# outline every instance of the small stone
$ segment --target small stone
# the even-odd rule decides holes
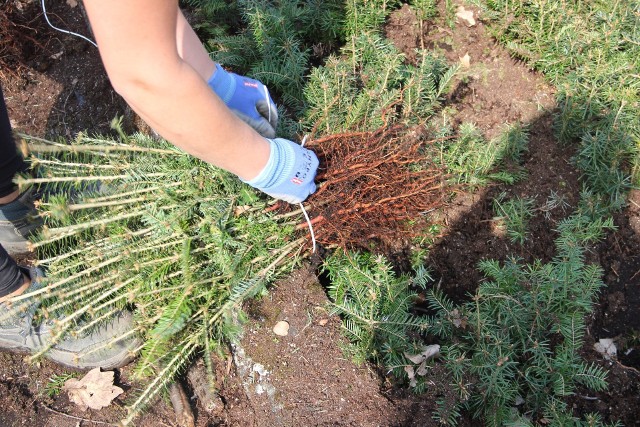
[[[470,60],[471,58],[469,54],[467,53],[462,57],[460,57],[460,63],[463,68],[468,69],[470,68]]]
[[[324,326],[328,323],[329,319],[325,318],[318,320],[318,325],[323,326]]]
[[[276,335],[281,336],[287,336],[289,332],[289,323],[285,321],[278,321],[275,325],[273,329],[273,331]]]

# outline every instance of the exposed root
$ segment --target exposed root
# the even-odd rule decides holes
[[[317,242],[325,246],[341,246],[345,248],[365,248],[371,250],[373,245],[385,251],[399,241],[405,242],[423,232],[427,219],[425,214],[442,206],[447,192],[443,169],[432,160],[434,155],[433,140],[429,140],[423,127],[406,128],[402,124],[369,132],[336,134],[309,141],[308,146],[315,151],[320,159],[320,167],[318,175],[319,188],[306,204],[314,225]]]
[[[46,47],[37,39],[37,34],[46,28],[37,4],[26,4],[7,0],[0,10],[0,52],[0,73],[7,71],[17,78],[20,71],[33,57],[46,51]]]

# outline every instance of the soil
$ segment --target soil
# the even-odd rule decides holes
[[[514,186],[493,185],[471,194],[458,194],[438,216],[444,230],[426,260],[444,291],[454,299],[463,300],[482,279],[475,267],[484,258],[503,259],[514,253],[526,261],[549,260],[555,255],[553,241],[558,220],[567,216],[579,198],[578,172],[571,165],[572,148],[559,146],[553,134],[554,90],[543,79],[493,41],[480,15],[475,26],[425,23],[421,28],[411,9],[405,5],[391,16],[385,28],[386,34],[405,54],[408,62],[415,61],[415,48],[422,46],[440,53],[453,63],[470,54],[470,66],[462,70],[447,104],[452,123],[474,122],[487,138],[496,137],[505,124],[518,121],[529,128],[530,146],[522,165],[528,172],[527,179]],[[197,426],[436,426],[431,417],[437,399],[450,399],[447,374],[437,366],[430,372],[433,387],[420,397],[392,383],[369,365],[356,366],[343,352],[339,318],[328,316],[326,294],[316,278],[314,265],[305,265],[275,286],[265,298],[247,305],[250,316],[242,341],[228,353],[235,356],[216,361],[218,396],[212,404],[195,392],[193,381],[183,380],[188,396],[192,399]],[[112,90],[95,47],[84,41],[52,30],[45,25],[37,1],[8,1],[5,11],[32,43],[24,42],[12,51],[2,51],[0,80],[15,130],[32,135],[51,138],[73,138],[78,132],[109,133],[112,118],[123,115],[126,131],[136,130],[138,121],[120,97]],[[640,401],[640,291],[640,191],[631,192],[628,207],[614,218],[618,230],[592,249],[588,259],[601,265],[606,285],[591,319],[583,357],[608,369],[609,389],[604,392],[579,391],[571,402],[577,413],[598,412],[608,421],[620,420],[626,426],[639,425]],[[65,426],[114,425],[125,415],[124,404],[140,386],[130,382],[130,367],[118,371],[117,382],[126,392],[105,410],[81,412],[63,393],[49,398],[44,389],[51,378],[71,371],[43,360],[39,365],[26,364],[22,355],[0,352],[0,426]],[[530,222],[526,244],[513,244],[502,233],[494,218],[493,199],[501,193],[534,199],[542,207],[552,194],[565,200],[567,207],[538,212]],[[71,7],[72,1],[52,3],[49,17],[57,26],[87,35],[91,34],[80,7]],[[162,398],[135,422],[142,426],[179,426],[168,398]],[[601,338],[613,338],[618,350],[618,359],[606,362],[592,347]],[[272,329],[277,321],[289,322],[288,336],[275,335]],[[473,420],[463,420],[462,425],[474,425]]]

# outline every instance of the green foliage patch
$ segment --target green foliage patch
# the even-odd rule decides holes
[[[323,268],[331,280],[328,292],[331,301],[332,313],[341,315],[343,319],[342,330],[351,344],[345,349],[357,363],[372,361],[399,378],[408,378],[405,368],[412,365],[406,354],[419,354],[422,346],[421,336],[428,328],[428,319],[411,314],[411,310],[417,295],[415,291],[410,289],[410,284],[416,285],[416,289],[424,289],[430,277],[423,268],[412,281],[407,277],[397,277],[385,257],[372,255],[365,253],[346,253],[336,252],[324,262]]]
[[[625,204],[627,192],[632,185],[640,185],[640,118],[637,113],[640,102],[640,14],[640,4],[637,0],[608,2],[602,1],[585,2],[568,0],[535,0],[531,1],[488,0],[476,2],[494,23],[493,34],[517,56],[525,59],[545,74],[558,89],[557,99],[560,111],[556,119],[557,135],[562,143],[581,141],[576,163],[583,172],[583,178],[604,209],[619,209]]]
[[[556,257],[548,264],[537,262],[526,266],[514,258],[503,264],[490,260],[483,261],[479,267],[488,280],[481,283],[475,295],[467,302],[455,306],[440,290],[431,288],[425,293],[433,316],[418,316],[411,313],[418,292],[427,289],[428,274],[422,269],[412,281],[407,277],[397,277],[383,258],[360,254],[336,254],[326,262],[326,268],[332,281],[329,293],[334,311],[344,317],[343,329],[351,344],[349,351],[356,359],[373,361],[399,379],[407,381],[412,355],[419,354],[425,336],[436,336],[443,342],[440,357],[451,374],[451,384],[459,399],[453,407],[442,404],[434,416],[444,424],[455,425],[460,414],[469,410],[474,419],[481,419],[489,426],[546,424],[557,426],[575,425],[596,426],[603,425],[596,415],[587,415],[584,421],[574,417],[563,399],[574,394],[579,385],[598,391],[606,388],[606,371],[599,366],[583,362],[578,352],[584,344],[585,316],[589,313],[603,284],[599,267],[585,263],[584,253],[587,247],[602,237],[604,232],[612,228],[612,221],[593,221],[578,213],[559,225]],[[415,391],[423,390],[424,383],[414,382]]]
[[[344,22],[345,6],[340,1],[328,0],[301,1],[297,0],[268,1],[240,0],[229,2],[221,0],[192,0],[191,4],[199,8],[199,30],[208,37],[206,43],[214,60],[242,74],[246,74],[263,82],[283,104],[297,114],[305,108],[303,93],[306,76],[313,60],[318,62],[325,55],[335,49],[344,39]],[[228,26],[229,16],[233,16],[234,29]]]
[[[416,124],[425,122],[433,116],[449,86],[457,68],[448,66],[441,60],[426,52],[422,52],[419,65],[414,67],[405,63],[404,58],[391,43],[375,33],[366,33],[352,39],[341,51],[342,56],[331,56],[324,66],[315,68],[312,72],[304,94],[310,106],[305,118],[306,128],[312,128],[322,135],[341,132],[370,131],[392,123]]]
[[[590,313],[598,292],[603,285],[601,280],[602,272],[599,267],[585,263],[584,252],[589,245],[601,238],[605,230],[612,228],[612,221],[593,221],[582,215],[578,214],[559,224],[559,237],[556,242],[557,255],[551,263],[523,265],[513,258],[502,265],[495,261],[488,260],[481,263],[480,268],[487,278],[480,286],[471,300],[456,307],[438,289],[429,293],[430,306],[436,313],[431,331],[451,344],[443,347],[444,362],[449,368],[460,399],[459,407],[471,410],[474,417],[482,417],[489,426],[516,425],[533,425],[537,422],[553,425],[601,425],[578,421],[562,399],[573,394],[579,384],[597,391],[606,388],[606,371],[602,368],[582,361],[578,353],[584,342],[585,316]]]
[[[529,220],[533,217],[533,213],[532,209],[534,201],[530,199],[524,199],[517,197],[507,200],[504,193],[494,199],[494,210],[497,217],[493,219],[500,221],[505,229],[507,234],[513,243],[524,244],[527,236],[527,227]]]
[[[56,191],[43,197],[40,207],[46,224],[33,243],[38,253],[38,264],[47,269],[46,289],[19,298],[43,300],[43,314],[57,316],[54,341],[67,333],[82,334],[124,309],[134,310],[136,328],[126,335],[138,334],[144,340],[135,369],[136,377],[147,379],[148,385],[132,405],[128,422],[182,370],[195,352],[204,350],[207,360],[226,343],[237,337],[241,302],[258,294],[285,269],[294,266],[303,241],[293,239],[293,225],[288,219],[264,212],[265,205],[255,191],[230,174],[196,159],[169,144],[138,134],[123,142],[80,135],[74,143],[63,144],[31,139],[25,148],[30,152],[29,159],[39,175],[35,178],[25,177],[18,181],[20,185],[45,184]],[[47,347],[33,357],[43,355]]]
[[[518,123],[507,125],[497,137],[487,141],[477,128],[472,123],[463,123],[457,130],[457,136],[453,138],[445,138],[441,144],[441,158],[455,183],[464,184],[472,188],[485,185],[492,181],[499,181],[512,185],[526,176],[526,171],[520,167],[522,156],[528,149],[528,134],[527,129]],[[448,135],[452,134],[452,129],[442,129],[443,134]]]

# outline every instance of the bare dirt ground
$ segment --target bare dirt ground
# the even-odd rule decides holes
[[[273,288],[269,296],[246,307],[251,316],[242,341],[227,359],[216,360],[219,399],[210,412],[185,378],[184,384],[194,406],[197,426],[436,426],[430,415],[438,398],[450,398],[446,374],[437,366],[430,372],[433,388],[419,397],[387,381],[370,366],[356,366],[342,354],[338,318],[327,316],[327,298],[312,265],[306,265]],[[448,101],[454,122],[474,121],[487,137],[494,137],[505,123],[519,121],[530,128],[530,147],[524,165],[529,174],[528,179],[513,187],[492,186],[472,195],[460,194],[440,217],[446,229],[427,259],[443,289],[454,299],[463,299],[481,279],[474,266],[483,258],[503,259],[513,252],[528,261],[535,259],[549,260],[553,255],[554,224],[568,213],[557,209],[546,216],[541,213],[532,220],[529,241],[523,246],[514,245],[497,233],[493,221],[492,199],[501,192],[535,199],[541,205],[553,190],[574,207],[579,189],[578,174],[571,164],[572,149],[559,146],[553,136],[554,91],[539,75],[530,71],[525,64],[514,60],[491,39],[481,18],[473,28],[459,22],[452,29],[444,24],[427,24],[421,32],[415,17],[407,6],[393,14],[386,27],[387,36],[405,53],[409,62],[415,58],[413,49],[422,45],[436,50],[455,63],[468,52],[471,61]],[[2,68],[0,78],[15,130],[37,136],[72,138],[79,131],[108,134],[110,121],[117,115],[124,115],[126,130],[135,130],[135,120],[121,98],[111,88],[95,48],[84,41],[50,30],[44,23],[37,1],[7,2],[21,34],[29,35],[15,56],[5,52],[0,55],[11,68]],[[577,413],[599,411],[608,420],[621,420],[626,426],[640,425],[637,414],[640,410],[639,372],[640,366],[640,291],[640,192],[634,192],[627,210],[616,216],[618,231],[592,250],[590,257],[605,268],[606,287],[592,319],[584,356],[608,368],[610,386],[607,392],[577,395],[573,401]],[[124,404],[140,386],[129,382],[130,368],[119,370],[116,381],[126,392],[111,406],[100,411],[81,412],[62,394],[49,398],[43,388],[51,377],[70,371],[45,361],[38,365],[27,365],[21,355],[0,353],[0,426],[71,426],[114,425],[125,415]],[[50,17],[58,26],[85,34],[91,34],[80,11],[62,2],[51,6]],[[163,397],[136,424],[143,426],[178,426],[170,401]],[[616,338],[620,360],[606,363],[591,347],[600,338]],[[275,322],[282,320],[290,324],[289,336],[280,337],[271,332]],[[469,418],[460,424],[475,425]]]

